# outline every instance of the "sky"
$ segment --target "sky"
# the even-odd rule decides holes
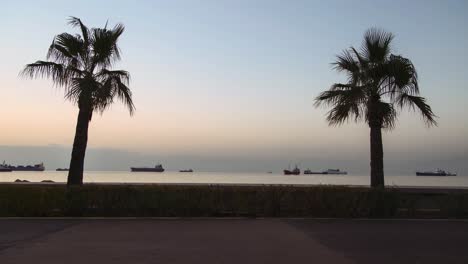
[[[90,27],[103,27],[108,20],[109,25],[121,22],[127,28],[121,38],[122,60],[115,68],[130,71],[132,78],[130,86],[133,92],[137,112],[131,118],[121,104],[116,104],[101,116],[95,115],[90,126],[86,169],[126,170],[131,165],[146,165],[160,161],[177,169],[187,164],[204,170],[241,170],[264,171],[277,170],[295,163],[312,168],[341,167],[361,173],[369,172],[369,128],[363,123],[351,123],[338,127],[329,127],[325,121],[326,108],[314,108],[314,97],[334,83],[345,79],[329,65],[341,51],[351,46],[359,47],[364,33],[369,27],[378,27],[393,32],[396,36],[392,52],[410,58],[417,68],[422,95],[426,97],[438,116],[439,127],[427,128],[418,115],[410,111],[402,112],[396,129],[384,133],[385,161],[387,172],[396,174],[440,167],[468,172],[468,119],[465,114],[465,105],[468,98],[468,49],[468,1],[325,1],[137,1],[1,1],[0,84],[0,158],[13,163],[31,163],[43,161],[53,167],[67,167],[77,116],[77,107],[63,98],[63,90],[53,86],[49,80],[28,80],[17,76],[25,64],[44,58],[55,34],[78,31],[67,25],[67,16],[77,16]]]

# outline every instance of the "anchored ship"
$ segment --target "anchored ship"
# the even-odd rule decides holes
[[[134,172],[163,172],[165,171],[161,164],[157,164],[159,165],[155,165],[155,167],[131,167],[131,171]]]
[[[457,176],[457,174],[455,173],[453,173],[439,169],[435,170],[437,171],[430,171],[420,172],[416,172],[416,175],[419,176]]]
[[[286,170],[285,168],[284,172],[284,175],[299,175],[301,171],[300,170],[297,165],[296,165],[294,169],[292,170],[288,169]]]
[[[6,165],[4,161],[3,165],[1,165],[1,167],[9,169],[12,171],[44,171],[45,169],[45,167],[43,163],[32,165],[27,165],[25,166],[21,165],[15,166],[7,164]]]
[[[57,168],[56,171],[69,171],[69,169],[67,168]]]
[[[308,175],[311,174],[324,174],[324,172],[322,171],[313,171],[309,169],[305,169],[307,170],[304,170],[304,174]]]
[[[326,175],[324,174],[337,175],[345,175],[348,173],[345,171],[341,171],[338,169],[329,169],[325,171],[312,171],[309,169],[308,169],[304,171],[304,174],[319,174]]]
[[[324,174],[340,175],[345,175],[348,173],[345,171],[341,171],[338,169],[329,169],[326,171],[324,171]]]
[[[2,165],[0,165],[0,172],[10,172],[13,170],[9,168]]]
[[[184,170],[179,170],[179,172],[191,173],[194,171],[191,169],[182,169]]]

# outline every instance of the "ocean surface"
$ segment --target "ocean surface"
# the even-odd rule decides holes
[[[351,174],[345,175],[284,175],[276,173],[238,173],[216,172],[202,172],[184,173],[172,171],[167,171],[162,173],[148,172],[104,171],[85,171],[83,180],[87,183],[171,183],[194,184],[275,184],[298,185],[342,185],[365,186],[370,184],[370,179],[369,175],[355,175]],[[385,176],[386,186],[416,186],[439,187],[468,187],[468,175],[464,175],[444,177],[433,177],[409,175],[404,175],[400,176]],[[67,172],[47,171],[42,172],[0,172],[0,182],[12,182],[17,179],[26,180],[33,182],[40,182],[43,180],[51,180],[55,182],[66,182]]]

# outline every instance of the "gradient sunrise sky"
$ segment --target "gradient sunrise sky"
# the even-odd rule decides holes
[[[395,33],[394,52],[410,58],[418,70],[422,95],[426,97],[438,116],[439,127],[427,129],[417,114],[403,112],[395,130],[383,136],[386,162],[397,167],[400,161],[427,163],[429,168],[446,164],[458,170],[468,169],[466,162],[468,150],[468,119],[465,112],[468,95],[468,49],[468,1],[462,1],[188,1],[15,1],[1,2],[0,53],[1,129],[0,148],[4,148],[2,159],[18,162],[28,162],[13,155],[15,147],[72,146],[78,108],[63,99],[63,91],[52,86],[50,81],[20,79],[18,74],[25,64],[44,58],[55,34],[63,32],[77,32],[65,23],[68,16],[78,16],[90,27],[102,27],[108,19],[110,25],[120,22],[127,26],[120,43],[124,59],[115,67],[127,70],[133,75],[131,85],[137,110],[132,118],[118,103],[101,116],[95,115],[90,127],[89,148],[114,149],[147,155],[160,155],[257,159],[276,161],[312,163],[318,160],[354,160],[366,171],[368,166],[369,132],[365,124],[346,124],[337,128],[328,126],[324,117],[327,109],[314,109],[313,100],[318,93],[344,77],[333,71],[330,64],[343,49],[360,45],[364,31],[373,25]]]

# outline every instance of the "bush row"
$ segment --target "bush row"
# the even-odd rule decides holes
[[[211,217],[234,216],[257,217],[329,217],[352,218],[411,218],[415,217],[456,218],[468,218],[468,192],[446,193],[409,193],[393,188],[384,190],[339,186],[241,186],[195,185],[191,186],[177,185],[91,185],[69,188],[63,185],[11,184],[2,184],[0,188],[0,216],[5,217],[27,216],[31,217],[80,216],[94,217],[101,216],[126,217]]]

